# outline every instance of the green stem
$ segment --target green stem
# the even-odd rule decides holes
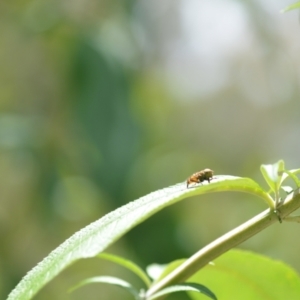
[[[275,208],[276,210],[278,206],[280,201],[279,191],[280,190],[276,189],[275,194]]]
[[[230,249],[238,245],[274,223],[278,222],[278,217],[274,212],[274,210],[268,209],[238,227],[227,233],[203,248],[189,258],[177,268],[151,287],[146,294],[146,300],[148,298],[167,286],[183,282],[190,277],[200,269],[216,258]],[[283,219],[291,213],[300,207],[300,198],[299,189],[298,189],[287,196],[283,204],[277,211],[279,210],[280,216]]]
[[[285,220],[285,221],[290,222],[295,222],[300,223],[300,216],[288,216],[290,217],[286,217]]]

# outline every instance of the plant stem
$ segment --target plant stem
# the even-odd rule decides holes
[[[243,242],[274,223],[278,222],[278,217],[274,210],[268,209],[236,228],[227,233],[206,246],[189,258],[177,268],[151,287],[146,293],[146,300],[162,289],[170,285],[180,283],[186,280],[199,270],[217,257]],[[300,198],[299,189],[293,192],[294,193],[289,194],[283,203],[277,211],[282,219],[300,207]]]

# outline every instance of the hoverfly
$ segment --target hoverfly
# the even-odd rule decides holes
[[[210,180],[213,179],[213,170],[207,168],[205,169],[195,173],[188,178],[186,182],[187,182],[187,188],[192,183],[200,183],[206,180],[210,183]]]

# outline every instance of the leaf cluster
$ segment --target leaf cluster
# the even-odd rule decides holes
[[[261,165],[261,171],[270,189],[268,192],[252,179],[225,175],[216,175],[210,183],[206,182],[187,188],[185,182],[151,193],[119,208],[87,226],[69,238],[27,274],[10,294],[7,300],[29,300],[44,286],[68,266],[80,259],[91,257],[98,257],[119,264],[135,273],[145,283],[143,288],[138,289],[122,279],[114,277],[104,276],[89,278],[75,286],[73,290],[87,284],[98,282],[119,286],[131,293],[134,299],[143,300],[151,300],[165,297],[169,293],[185,291],[192,294],[199,293],[213,299],[217,299],[216,294],[205,286],[213,286],[216,291],[220,291],[220,286],[210,282],[214,278],[230,278],[234,283],[237,279],[237,274],[242,274],[249,285],[258,285],[268,297],[255,297],[250,299],[283,299],[269,296],[274,294],[268,286],[274,285],[266,283],[282,278],[281,285],[276,283],[274,290],[278,295],[282,295],[282,291],[291,293],[290,300],[297,294],[300,298],[300,277],[288,267],[257,256],[253,254],[236,252],[219,257],[223,254],[277,221],[289,220],[291,213],[300,207],[299,184],[298,174],[300,169],[286,170],[282,160],[272,165]],[[209,193],[235,191],[249,193],[263,199],[270,208],[206,246],[186,260],[170,264],[160,272],[152,275],[152,282],[148,274],[132,262],[111,254],[103,253],[104,250],[131,229],[165,207],[169,206],[191,196]],[[275,266],[274,271],[267,272],[266,280],[257,280],[256,274],[259,268],[272,270]],[[294,188],[282,185],[287,178],[291,178],[295,184]],[[238,260],[243,260],[243,268],[238,264]],[[225,286],[225,290],[230,284],[227,279]],[[250,266],[256,265],[256,269],[251,270]],[[214,260],[214,268],[209,264]],[[289,194],[283,197],[281,192]],[[291,219],[298,221],[298,216]],[[249,299],[243,296],[238,298]],[[292,287],[286,287],[291,283]]]

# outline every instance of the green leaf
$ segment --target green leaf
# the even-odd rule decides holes
[[[190,283],[186,283],[170,286],[158,292],[149,298],[149,300],[152,300],[161,297],[161,296],[176,292],[180,292],[184,291],[195,292],[201,293],[214,300],[217,300],[217,298],[213,292],[202,284],[194,283],[188,282]]]
[[[186,188],[186,183],[181,183],[149,194],[133,202],[128,203],[87,226],[73,235],[52,252],[41,262],[27,274],[10,294],[7,300],[26,300],[30,299],[47,283],[64,269],[79,259],[93,257],[97,255],[117,240],[131,229],[157,212],[168,206],[188,197],[212,192],[231,191],[237,191],[250,193],[262,198],[266,201],[271,208],[275,206],[272,199],[257,183],[250,179],[231,176],[224,176],[219,175],[214,177],[211,183],[205,182],[196,187]]]
[[[126,290],[133,295],[135,299],[140,299],[139,294],[139,292],[129,283],[123,280],[116,277],[108,276],[98,276],[96,277],[89,278],[87,279],[82,281],[78,284],[69,290],[69,292],[72,292],[77,289],[86,285],[93,283],[104,283],[118,286]]]
[[[291,193],[293,190],[293,188],[289,186],[281,186],[281,189],[285,191],[287,195],[288,194]]]
[[[281,184],[282,184],[284,180],[285,180],[290,177],[291,178],[293,179],[297,186],[298,187],[300,187],[300,181],[296,175],[300,173],[300,169],[295,169],[291,170],[285,170],[281,179],[280,185]]]
[[[300,8],[300,2],[297,2],[293,4],[286,7],[285,9],[281,10],[281,13],[283,13],[293,10]]]
[[[274,201],[270,195],[266,192],[263,189],[260,185],[253,180],[249,178],[245,178],[223,175],[219,175],[213,178],[217,181],[220,180],[218,186],[217,184],[215,189],[212,185],[210,190],[206,192],[210,192],[231,191],[237,191],[249,193],[257,196],[265,200],[265,201],[268,205],[270,208],[274,209]],[[211,182],[210,186],[212,184],[212,180]]]
[[[145,284],[148,288],[151,284],[151,282],[147,275],[139,266],[132,262],[119,256],[114,255],[107,253],[102,253],[97,255],[97,257],[114,262],[128,269],[137,275]]]
[[[160,278],[167,266],[167,264],[158,264],[154,263],[156,264],[152,264],[148,266],[147,266],[146,270],[148,275],[149,275],[151,279],[156,280],[159,278]]]
[[[184,259],[179,259],[173,261],[168,264],[160,265],[159,264],[155,264],[155,266],[158,270],[158,271],[154,279],[154,282],[151,284],[153,285],[157,282],[159,281],[178,267],[186,260]]]
[[[215,260],[189,279],[189,281],[196,282],[200,282],[206,286],[217,292],[219,299],[226,300],[238,299],[249,300],[264,300],[268,299],[277,300],[287,299],[292,300],[296,300],[300,299],[300,277],[292,268],[282,262],[261,255],[246,251],[238,250],[231,250]],[[195,294],[189,293],[190,298],[195,300],[199,298]]]
[[[272,165],[261,165],[261,171],[266,181],[271,189],[274,193],[277,193],[279,189],[282,175],[283,175],[284,169],[284,162],[285,161],[281,160],[276,163]]]

